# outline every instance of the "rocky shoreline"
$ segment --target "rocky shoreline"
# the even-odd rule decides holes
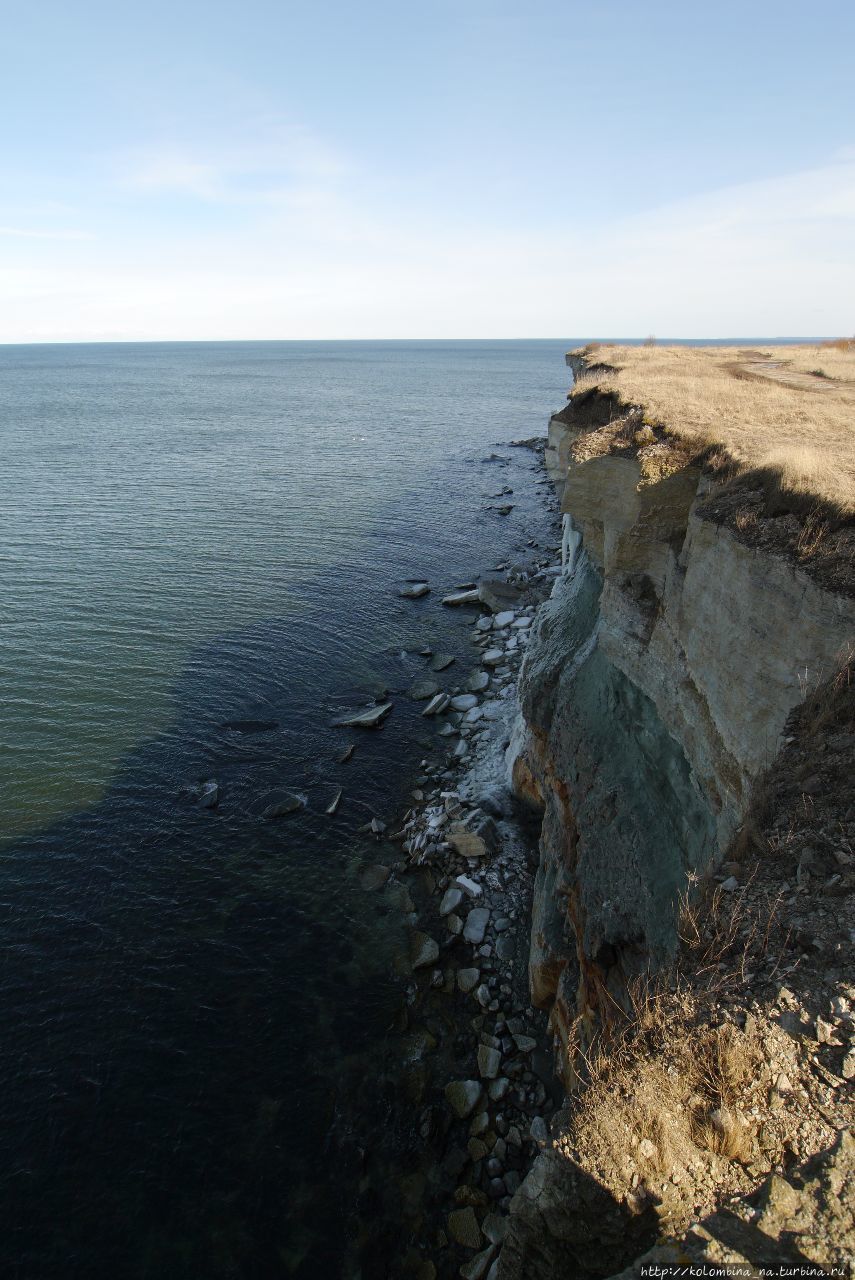
[[[554,543],[546,550],[530,539],[524,561],[495,566],[497,577],[463,585],[442,604],[474,611],[470,625],[474,662],[470,674],[440,690],[431,676],[449,667],[446,656],[423,650],[429,671],[410,691],[411,698],[425,702],[423,716],[433,721],[445,749],[423,760],[412,793],[412,803],[389,838],[400,845],[401,856],[389,869],[375,863],[362,871],[365,888],[410,888],[409,976],[400,1026],[410,1053],[405,1087],[417,1109],[415,1134],[428,1161],[418,1179],[418,1209],[402,1227],[403,1254],[393,1274],[427,1280],[468,1280],[494,1280],[510,1202],[547,1137],[548,1120],[564,1098],[546,1041],[546,1018],[530,1004],[528,970],[532,894],[537,860],[537,823],[512,794],[506,758],[519,713],[517,681],[536,608],[547,598],[560,571],[560,516],[543,460],[545,438],[515,443],[534,450],[546,506],[555,517]]]

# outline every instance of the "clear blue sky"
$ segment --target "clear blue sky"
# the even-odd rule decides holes
[[[421,4],[162,3],[134,6],[34,3],[4,7],[0,190],[0,341],[123,338],[668,335],[679,336],[851,332],[855,325],[855,6],[832,0],[816,10],[784,1],[709,6],[620,0],[593,5],[466,0]]]

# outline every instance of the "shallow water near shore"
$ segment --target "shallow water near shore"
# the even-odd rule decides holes
[[[550,540],[532,455],[501,443],[541,433],[568,386],[561,342],[512,343],[289,343],[0,348],[3,472],[0,780],[2,881],[0,1176],[9,1225],[0,1243],[4,1274],[19,1277],[344,1276],[361,1217],[383,1220],[382,1192],[359,1199],[358,1141],[352,1159],[339,1135],[376,1132],[395,1168],[397,1079],[385,1053],[400,1000],[404,919],[361,888],[357,868],[377,855],[356,830],[374,815],[388,822],[402,809],[420,759],[436,745],[407,688],[425,673],[424,645],[457,656],[439,683],[459,680],[475,663],[464,619],[438,601],[455,584],[523,554],[529,536]],[[379,733],[333,728],[333,721],[387,687],[395,708]],[[259,820],[267,796],[284,788],[307,797],[307,807],[274,823]],[[219,782],[219,807],[204,811],[192,798],[206,778]],[[425,575],[433,591],[417,602],[398,597],[405,579]],[[483,509],[506,486],[510,515]],[[344,794],[334,817],[323,812],[339,786]],[[354,741],[352,760],[336,759]]]

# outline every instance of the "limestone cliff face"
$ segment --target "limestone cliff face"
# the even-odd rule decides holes
[[[512,768],[518,790],[541,803],[544,811],[529,970],[534,1002],[549,1011],[566,1082],[572,1083],[571,1029],[583,1042],[622,1000],[628,976],[659,965],[674,951],[677,906],[691,880],[717,866],[745,813],[752,783],[774,760],[789,711],[837,665],[841,648],[855,637],[855,601],[824,590],[802,570],[785,559],[739,541],[731,531],[702,514],[711,483],[693,466],[652,479],[629,449],[605,451],[575,462],[572,444],[605,423],[610,407],[594,399],[558,413],[551,421],[546,463],[561,490],[565,523],[565,569],[536,623],[520,682],[524,730],[518,734]]]

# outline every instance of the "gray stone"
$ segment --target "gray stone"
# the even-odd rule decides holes
[[[491,1243],[487,1248],[466,1263],[461,1266],[459,1273],[463,1280],[485,1280],[490,1264],[496,1254],[496,1247]]]
[[[465,1119],[471,1114],[483,1096],[483,1088],[480,1082],[472,1080],[450,1082],[445,1088],[445,1096],[451,1108],[459,1119]]]
[[[442,598],[442,604],[448,606],[459,606],[469,604],[479,603],[480,598],[478,589],[471,589],[452,593]]]
[[[465,712],[477,706],[478,704],[478,698],[473,694],[467,693],[454,696],[451,700],[451,707],[456,711]]]
[[[536,1116],[531,1120],[530,1131],[531,1138],[538,1143],[545,1143],[549,1138],[548,1129],[545,1120],[540,1116]]]
[[[474,1211],[470,1205],[465,1208],[454,1210],[448,1215],[448,1231],[451,1238],[458,1244],[471,1249],[478,1249],[482,1242],[481,1232]]]
[[[493,1079],[497,1076],[501,1061],[501,1056],[498,1050],[482,1044],[478,1046],[477,1057],[480,1076],[485,1079]]]
[[[482,657],[482,661],[485,666],[492,667],[496,667],[500,665],[504,658],[504,651],[500,649],[494,648],[487,651]]]
[[[501,630],[510,627],[515,617],[513,611],[503,611],[495,615],[493,622],[493,630]]]
[[[474,989],[480,978],[480,970],[476,968],[465,968],[459,970],[457,974],[457,983],[460,990],[465,993],[468,993]]]
[[[410,689],[410,697],[414,700],[418,701],[430,699],[435,697],[439,691],[439,687],[435,681],[428,679],[416,682]]]
[[[465,923],[463,936],[465,940],[475,945],[479,945],[483,942],[490,915],[490,911],[486,908],[477,907],[470,910]]]
[[[455,662],[454,656],[447,654],[437,654],[432,659],[430,665],[431,670],[438,673],[446,669]]]
[[[448,828],[447,839],[460,855],[467,858],[483,858],[487,852],[486,843],[480,834],[471,830],[461,823],[454,823]]]
[[[521,591],[520,587],[500,579],[491,580],[482,581],[478,589],[480,600],[494,613],[498,613],[516,604],[520,597]]]
[[[501,1101],[508,1093],[510,1086],[510,1081],[505,1077],[499,1077],[491,1082],[488,1090],[491,1101]]]
[[[497,939],[496,948],[496,954],[500,960],[508,961],[513,958],[515,949],[513,939],[507,935],[503,935]]]
[[[212,779],[203,783],[197,802],[200,808],[207,809],[211,809],[217,806],[219,798],[219,788],[217,782]]]
[[[388,880],[392,870],[387,866],[379,864],[373,864],[364,869],[360,875],[360,885],[363,890],[372,891],[382,888]]]
[[[349,726],[365,728],[377,728],[392,710],[392,702],[379,704],[335,721],[336,726]]]
[[[461,874],[456,877],[456,884],[460,886],[470,897],[477,898],[482,896],[482,886],[465,874]]]
[[[469,1129],[470,1136],[477,1137],[485,1133],[489,1127],[490,1121],[490,1117],[488,1112],[485,1110],[476,1114],[471,1121]]]
[[[444,692],[439,692],[429,701],[422,714],[425,717],[432,716],[440,713],[446,710],[449,705],[451,700],[448,694]]]
[[[415,582],[405,586],[399,593],[402,598],[413,599],[418,599],[428,594],[430,590],[428,582]]]
[[[437,959],[439,955],[439,948],[437,942],[427,934],[416,931],[410,938],[410,955],[411,967],[415,970],[432,965]]]
[[[482,1230],[485,1238],[495,1245],[501,1244],[505,1236],[508,1220],[492,1212],[485,1217],[482,1226]]]
[[[304,807],[305,803],[302,797],[290,792],[275,792],[265,797],[264,806],[261,814],[262,820],[269,821],[296,812]]]
[[[450,886],[446,891],[440,903],[439,912],[440,916],[447,916],[457,908],[463,900],[464,894],[462,888],[455,886]]]

